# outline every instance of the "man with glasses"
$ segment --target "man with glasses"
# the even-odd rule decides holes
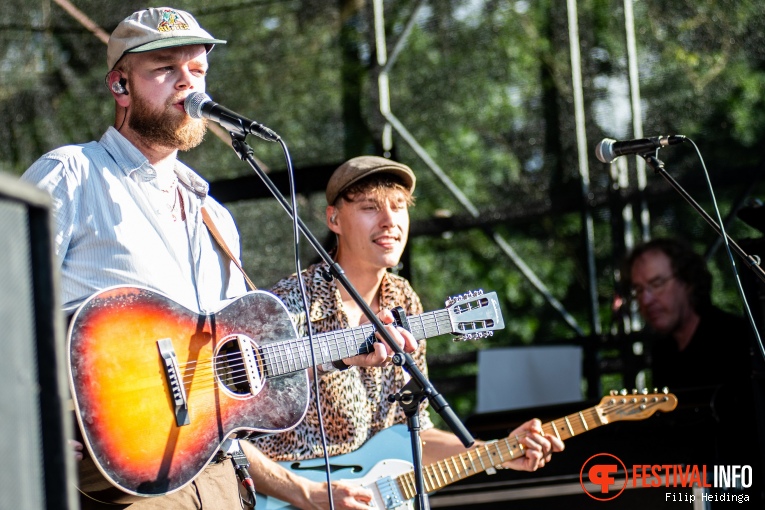
[[[647,325],[656,335],[652,351],[653,386],[667,386],[671,389],[717,385],[740,380],[751,373],[750,334],[749,324],[740,317],[723,311],[711,304],[712,278],[704,260],[682,241],[660,238],[637,246],[627,257],[625,274],[631,287],[633,298],[637,301],[640,313]]]
[[[635,247],[626,260],[624,273],[650,333],[655,335],[652,348],[653,387],[668,387],[673,391],[690,388],[700,388],[686,394],[708,394],[711,415],[705,420],[706,413],[684,413],[671,418],[663,435],[667,443],[668,463],[683,462],[690,464],[750,465],[757,478],[753,490],[737,487],[708,489],[710,496],[723,499],[706,503],[711,509],[726,508],[725,497],[751,498],[750,504],[741,508],[761,508],[761,460],[755,398],[752,381],[752,335],[748,322],[713,305],[711,301],[712,278],[704,260],[685,243],[674,239],[659,238]],[[732,447],[733,438],[745,438],[746,445]]]

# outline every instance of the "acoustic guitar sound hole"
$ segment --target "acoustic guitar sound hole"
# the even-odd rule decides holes
[[[240,343],[237,335],[224,340],[219,349],[215,357],[215,372],[218,379],[223,386],[235,395],[249,395],[251,390],[248,378],[246,372],[244,357],[240,347]]]

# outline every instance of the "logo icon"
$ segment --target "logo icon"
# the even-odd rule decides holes
[[[173,10],[167,9],[161,11],[161,19],[156,29],[161,32],[167,32],[175,30],[189,30],[190,28],[188,24],[183,19],[180,14]]]
[[[619,458],[614,455],[606,453],[600,453],[594,455],[585,461],[580,472],[580,483],[585,493],[594,499],[600,501],[608,501],[616,498],[623,492],[627,485],[627,470],[625,465]],[[618,475],[621,468],[623,475]]]

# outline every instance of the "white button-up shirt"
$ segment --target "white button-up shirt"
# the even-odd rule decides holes
[[[202,220],[200,209],[203,204],[234,255],[239,257],[239,236],[233,219],[228,211],[208,195],[208,184],[179,160],[176,166],[186,221],[174,222],[169,210],[158,204],[157,172],[141,152],[111,126],[98,142],[61,147],[43,156],[26,171],[22,178],[49,192],[53,199],[55,250],[60,266],[62,298],[65,313],[72,312],[89,296],[105,288],[117,285],[144,286],[159,291],[192,311],[206,313],[221,309],[224,301],[243,294],[246,290],[242,274],[217,245]]]

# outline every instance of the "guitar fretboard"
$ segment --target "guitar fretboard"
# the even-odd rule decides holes
[[[315,359],[318,365],[369,352],[373,349],[375,326],[369,324],[358,327],[313,335]],[[269,344],[261,348],[265,371],[268,376],[276,376],[303,370],[313,365],[308,337]],[[412,334],[417,341],[453,332],[453,324],[448,310],[440,310],[407,317]]]
[[[525,448],[522,442],[522,436],[515,436],[484,444],[471,450],[428,465],[423,468],[423,475],[426,492],[430,493],[454,482],[479,473],[508,461],[519,458],[525,455]],[[542,425],[544,435],[552,435],[564,440],[591,430],[607,423],[600,415],[597,406]],[[404,497],[408,500],[416,496],[415,477],[414,471],[410,471],[395,478]]]

